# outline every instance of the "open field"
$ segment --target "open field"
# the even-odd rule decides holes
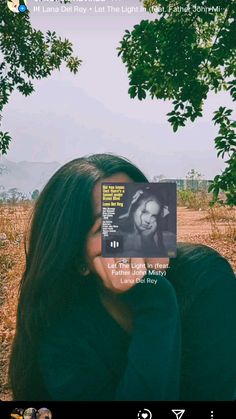
[[[5,400],[10,400],[11,396],[7,384],[7,371],[9,354],[12,340],[14,335],[16,307],[18,286],[24,267],[24,236],[26,228],[29,224],[29,218],[32,208],[30,205],[19,205],[17,206],[0,206],[0,305],[1,309],[0,342],[1,351],[0,360],[0,399]],[[184,207],[178,207],[178,241],[201,243],[208,245],[218,251],[227,258],[236,272],[236,218],[235,209],[217,208],[213,210],[209,209],[200,211],[190,210]]]

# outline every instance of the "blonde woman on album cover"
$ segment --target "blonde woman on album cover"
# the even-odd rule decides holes
[[[118,220],[124,239],[124,247],[123,252],[133,257],[142,257],[146,255],[150,257],[166,257],[170,254],[175,255],[175,247],[176,235],[169,231],[163,231],[163,220],[170,214],[168,206],[164,205],[161,199],[149,189],[143,187],[143,189],[138,189],[133,196],[127,212],[121,215]]]

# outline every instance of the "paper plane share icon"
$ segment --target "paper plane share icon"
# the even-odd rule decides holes
[[[185,411],[186,410],[181,409],[183,410],[172,410],[172,412],[176,415],[176,419],[181,419]]]

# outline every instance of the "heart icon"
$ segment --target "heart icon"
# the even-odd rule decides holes
[[[146,409],[143,409],[139,411],[137,415],[137,419],[152,419],[152,414],[150,410]]]

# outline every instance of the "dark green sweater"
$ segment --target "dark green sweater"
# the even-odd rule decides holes
[[[167,277],[156,277],[158,285],[138,284],[120,296],[134,311],[134,329],[129,335],[109,314],[103,306],[93,286],[85,288],[76,298],[73,306],[63,320],[54,324],[41,340],[38,350],[38,362],[45,388],[38,395],[36,388],[35,398],[58,400],[207,400],[233,400],[235,396],[236,382],[236,282],[235,277],[227,261],[214,251],[204,246],[188,245],[178,245],[178,257],[172,260]]]

